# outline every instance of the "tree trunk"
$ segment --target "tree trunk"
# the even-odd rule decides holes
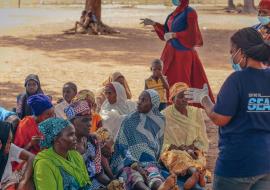
[[[119,33],[119,31],[112,28],[102,22],[101,15],[101,0],[85,0],[85,10],[88,11],[92,11],[95,15],[97,19],[98,23],[98,30],[100,33],[101,34],[108,34]]]
[[[254,0],[244,0],[244,4],[243,11],[245,13],[253,13],[257,12],[256,9],[254,2]]]
[[[95,15],[98,21],[101,21],[101,0],[86,0],[85,3],[85,10],[89,11],[91,10]]]
[[[233,0],[228,0],[228,9],[235,9],[235,6]]]

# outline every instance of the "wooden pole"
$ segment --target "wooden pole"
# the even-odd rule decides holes
[[[21,0],[18,0],[18,8],[20,8],[21,4]]]

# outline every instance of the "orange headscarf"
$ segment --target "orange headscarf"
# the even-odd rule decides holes
[[[182,82],[177,82],[179,83],[176,83],[171,87],[169,93],[170,91],[169,101],[172,102],[173,102],[173,98],[178,94],[183,91],[187,90],[189,87],[186,83]]]

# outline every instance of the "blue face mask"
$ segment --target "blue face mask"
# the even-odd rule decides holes
[[[270,16],[258,16],[258,19],[262,25],[268,25],[270,22]]]
[[[242,69],[240,65],[240,64],[241,63],[243,59],[242,58],[240,62],[240,63],[239,63],[235,63],[234,60],[235,56],[240,52],[240,48],[230,59],[230,62],[234,71],[241,71]]]
[[[175,6],[179,6],[181,4],[181,0],[172,0],[172,4]]]
[[[231,62],[232,67],[234,71],[241,71],[242,69],[240,65],[241,64],[238,64],[234,63],[233,59],[231,58],[230,62]]]

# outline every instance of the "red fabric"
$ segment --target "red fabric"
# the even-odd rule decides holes
[[[201,33],[199,28],[198,21],[197,13],[194,11],[193,11],[188,14],[187,23],[188,26],[186,30],[181,32],[176,32],[176,37],[180,42],[183,45],[188,48],[199,47],[203,45],[203,41]]]
[[[259,9],[266,9],[270,10],[270,0],[261,0],[259,4]]]
[[[38,126],[38,125],[35,120],[34,117],[30,116],[26,116],[23,120],[21,120],[15,134],[14,144],[22,148],[23,148],[29,143],[30,143],[33,136],[42,136],[42,133],[39,131]],[[40,152],[40,148],[37,144],[36,146],[32,147],[29,151],[35,155]]]
[[[205,72],[202,64],[196,51],[194,47],[203,45],[203,42],[197,19],[197,15],[195,11],[191,11],[188,15],[187,21],[188,25],[187,29],[184,31],[175,33],[177,38],[184,47],[193,49],[189,51],[179,51],[172,47],[170,43],[166,43],[165,47],[162,54],[161,59],[164,63],[163,74],[167,77],[170,87],[174,85],[177,82],[184,82],[193,88],[203,88],[203,84],[207,82],[209,89],[209,95],[213,102],[215,101]],[[157,34],[161,40],[164,40],[163,35],[164,37],[164,26],[160,24],[155,24],[154,28]],[[169,29],[171,28],[171,24],[169,24],[173,21],[174,17],[173,15],[169,19],[168,25]],[[195,105],[199,107],[201,106]]]
[[[156,23],[154,26],[154,28],[159,38],[163,41],[165,40],[164,37],[165,32],[164,27],[165,26],[159,23]]]

